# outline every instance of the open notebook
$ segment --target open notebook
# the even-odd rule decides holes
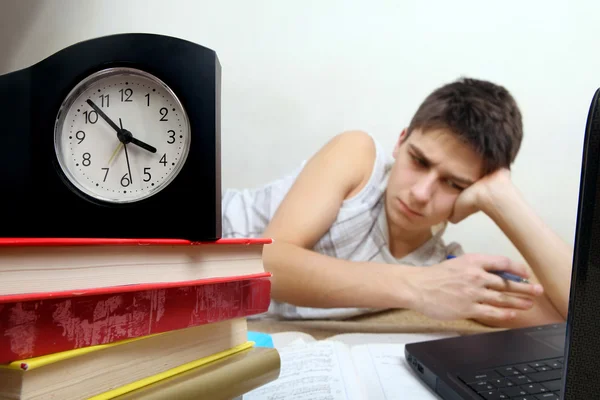
[[[300,333],[282,333],[273,335],[273,340],[280,353],[281,361],[281,371],[278,379],[243,396],[244,400],[290,399],[299,400],[384,400],[439,399],[436,395],[416,377],[405,361],[404,354],[404,344],[416,341],[432,340],[457,335],[453,334],[341,334],[322,341],[316,341],[308,335]]]

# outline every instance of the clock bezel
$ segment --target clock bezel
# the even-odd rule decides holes
[[[54,150],[57,163],[63,180],[71,190],[85,199],[96,203],[112,205],[130,205],[145,201],[167,188],[179,175],[185,164],[191,147],[192,133],[191,123],[186,109],[179,97],[165,82],[154,74],[139,68],[128,66],[110,66],[93,72],[78,81],[64,98],[57,113],[54,128]],[[182,154],[174,169],[169,173],[169,177],[161,182],[159,186],[143,196],[121,200],[116,200],[99,195],[89,190],[83,185],[79,181],[64,164],[63,156],[59,142],[63,134],[62,130],[68,113],[78,97],[96,83],[103,79],[116,75],[137,75],[148,79],[164,89],[182,111],[187,129],[184,133],[187,137]]]

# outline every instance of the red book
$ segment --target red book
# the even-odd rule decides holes
[[[269,306],[271,285],[268,272],[251,276],[220,278],[186,282],[121,286],[117,287],[75,291],[0,296],[0,363],[7,363],[17,360],[50,354],[71,349],[106,343],[241,317],[245,317],[266,312]]]

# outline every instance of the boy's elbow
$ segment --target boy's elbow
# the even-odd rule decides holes
[[[278,260],[280,259],[279,255],[281,252],[281,242],[277,241],[273,241],[272,243],[267,246],[264,246],[262,254],[262,259],[263,265],[266,271],[272,273],[277,270],[277,266],[281,264]]]

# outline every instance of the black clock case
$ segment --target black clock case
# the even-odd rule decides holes
[[[56,53],[30,67],[0,76],[0,206],[3,216],[0,226],[0,237],[54,238],[171,238],[195,241],[211,241],[221,238],[221,163],[220,126],[221,66],[215,51],[186,40],[154,34],[134,33],[112,35],[79,42]],[[120,66],[137,68],[155,75],[173,90],[188,113],[191,131],[191,145],[185,165],[170,185],[151,197],[135,203],[118,205],[95,202],[72,187],[63,174],[54,151],[54,126],[62,101],[75,85],[90,74],[106,68]]]

